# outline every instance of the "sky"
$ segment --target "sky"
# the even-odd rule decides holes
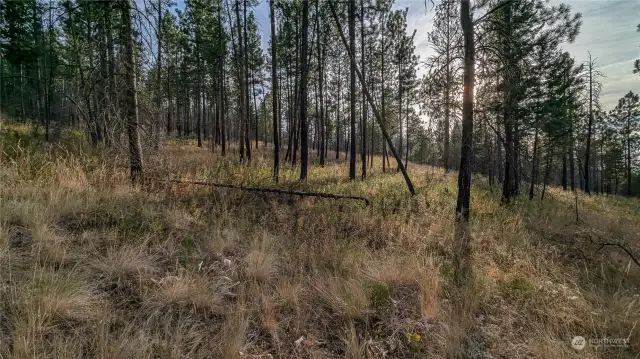
[[[601,81],[603,85],[600,101],[604,110],[612,109],[623,96],[630,91],[640,93],[640,76],[632,74],[634,60],[640,58],[640,33],[636,32],[637,26],[640,22],[640,0],[549,0],[553,4],[564,3],[570,5],[573,12],[579,12],[583,15],[581,31],[575,42],[571,44],[563,44],[562,47],[572,55],[578,64],[587,61],[589,53],[596,59],[597,67],[605,76]],[[426,36],[432,27],[434,12],[433,6],[429,4],[425,7],[425,0],[395,0],[394,9],[409,8],[407,32],[411,33],[417,29],[415,38],[416,50],[422,61],[432,53]],[[270,31],[268,0],[260,0],[255,12],[261,32],[263,49],[266,53]],[[423,68],[417,74],[424,74]]]
[[[633,62],[640,57],[640,33],[636,32],[637,26],[640,22],[640,0],[550,0],[552,4],[564,3],[570,5],[573,12],[581,12],[583,22],[580,33],[575,42],[562,44],[562,47],[574,57],[577,63],[588,61],[589,51],[596,60],[597,68],[606,76],[600,80],[603,86],[600,99],[603,110],[612,109],[625,94],[632,90],[636,94],[640,92],[640,76],[632,74]],[[424,0],[396,0],[396,8],[409,7],[408,18],[408,31],[412,32],[416,28],[416,49],[422,60],[432,54],[427,39],[427,33],[431,30],[434,11],[425,14]]]

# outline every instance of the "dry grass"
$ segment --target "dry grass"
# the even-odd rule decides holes
[[[244,264],[246,275],[249,279],[264,283],[268,283],[276,280],[278,273],[278,256],[273,247],[275,239],[268,234],[264,233],[255,240],[245,258]]]
[[[49,152],[24,136],[18,141],[3,136],[0,170],[0,358],[94,357],[99,358],[474,358],[633,358],[640,350],[640,269],[621,251],[611,246],[598,250],[600,241],[624,243],[640,256],[640,202],[624,198],[579,196],[580,221],[576,225],[573,195],[551,187],[546,202],[520,200],[508,207],[499,206],[497,189],[490,189],[482,179],[474,178],[471,225],[473,277],[462,290],[452,285],[455,187],[455,175],[412,163],[409,169],[419,193],[410,198],[399,174],[382,173],[378,159],[366,181],[348,181],[346,164],[341,160],[322,167],[312,166],[307,184],[296,183],[297,172],[283,168],[281,186],[364,195],[373,201],[368,208],[359,202],[296,198],[156,183],[134,188],[128,186],[123,157],[83,149],[79,141],[70,141]],[[237,165],[233,152],[226,159],[185,141],[172,141],[157,155],[147,157],[147,173],[154,178],[183,177],[244,184],[271,186],[269,156],[258,151],[251,165]],[[588,347],[576,352],[569,343],[576,334],[589,338],[629,338],[627,347]]]

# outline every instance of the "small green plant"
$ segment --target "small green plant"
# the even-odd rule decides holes
[[[389,307],[391,303],[390,288],[384,283],[380,282],[372,282],[369,286],[368,297],[371,308],[378,310],[383,310]]]
[[[533,292],[533,288],[531,284],[523,278],[519,277],[516,277],[507,282],[501,281],[500,284],[500,292],[503,298],[517,301],[522,300],[526,300],[531,297]]]
[[[414,352],[418,352],[423,348],[424,344],[423,339],[421,334],[417,332],[406,332],[405,335],[407,339],[407,345],[410,350]]]

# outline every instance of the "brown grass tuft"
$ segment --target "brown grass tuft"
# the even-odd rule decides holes
[[[365,285],[362,281],[356,278],[345,279],[328,275],[317,276],[314,285],[315,295],[320,305],[325,306],[332,314],[347,318],[359,318],[364,315],[364,311],[368,308],[368,300]]]
[[[91,261],[91,266],[97,275],[102,279],[109,281],[131,281],[148,279],[159,270],[155,264],[155,260],[153,256],[147,252],[143,246],[135,245],[129,245],[120,247],[110,247],[107,251],[106,255]]]
[[[245,258],[246,268],[246,274],[248,278],[261,282],[267,283],[275,279],[278,273],[278,258],[274,249],[274,238],[268,234],[264,233],[253,242],[251,249]]]
[[[218,289],[210,283],[206,278],[193,274],[183,274],[176,276],[167,276],[157,281],[155,288],[151,289],[145,299],[145,305],[158,310],[164,310],[172,308],[201,311],[215,312],[219,311],[223,301],[221,295],[215,291]]]
[[[77,273],[72,272],[67,275],[63,275],[45,272],[37,272],[31,283],[25,283],[29,286],[14,294],[12,300],[14,305],[10,320],[12,327],[13,354],[20,357],[36,355],[40,356],[51,351],[69,350],[73,351],[74,346],[82,345],[85,337],[70,337],[71,348],[67,348],[62,342],[54,342],[53,347],[46,341],[46,337],[61,338],[66,330],[75,333],[75,329],[85,328],[85,335],[90,335],[92,328],[100,317],[107,309],[103,298],[93,289],[78,279]]]

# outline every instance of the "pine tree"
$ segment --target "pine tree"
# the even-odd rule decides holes
[[[636,158],[636,145],[640,139],[638,132],[640,129],[640,99],[638,95],[630,92],[620,99],[614,111],[613,115],[616,120],[619,133],[623,136],[625,144],[625,165],[627,192],[627,196],[632,196],[632,158]]]
[[[502,192],[502,203],[508,203],[511,197],[519,193],[521,165],[520,150],[523,145],[524,130],[523,125],[519,120],[523,111],[522,105],[526,103],[525,72],[525,64],[533,53],[535,47],[542,39],[556,45],[563,41],[573,41],[578,34],[581,23],[579,14],[571,16],[570,8],[564,4],[552,6],[541,0],[509,2],[503,4],[489,3],[496,11],[489,11],[489,18],[494,20],[487,23],[485,30],[490,34],[489,39],[498,51],[498,61],[502,63],[499,74],[501,81],[497,87],[503,98],[500,104],[502,125],[504,133],[504,150],[505,154],[503,187]]]
[[[594,113],[599,107],[598,99],[602,86],[598,79],[598,78],[603,76],[601,72],[596,69],[596,61],[591,57],[591,53],[589,53],[589,59],[585,64],[586,73],[585,74],[587,84],[588,98],[588,122],[586,136],[586,143],[584,167],[584,192],[591,195],[591,149],[592,133],[594,125]]]
[[[462,57],[461,48],[458,43],[460,37],[459,14],[455,0],[445,0],[435,7],[436,12],[433,29],[429,34],[430,45],[436,52],[428,60],[430,71],[428,80],[431,87],[429,93],[430,98],[429,105],[435,110],[431,113],[438,117],[442,116],[442,139],[443,147],[442,162],[445,172],[449,171],[451,162],[450,149],[450,126],[452,114],[457,106],[454,101],[452,94],[458,91],[460,80],[459,62]]]

